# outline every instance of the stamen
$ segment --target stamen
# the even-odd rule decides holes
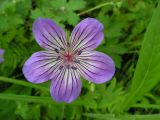
[[[66,68],[69,69],[70,67],[70,65],[66,65]]]
[[[59,50],[55,48],[55,52],[58,53],[59,53]]]
[[[79,63],[81,62],[79,60],[75,60],[72,62]]]
[[[65,49],[61,47],[60,50],[65,51]]]
[[[62,65],[58,68],[61,70],[62,70],[63,66]]]
[[[77,55],[79,55],[83,52],[81,51],[82,50],[78,51]]]
[[[77,70],[77,68],[73,66],[72,65],[71,69],[76,70]]]
[[[56,60],[60,60],[61,58],[59,55],[56,59]]]
[[[77,54],[78,50],[77,50],[73,53],[76,54]]]
[[[69,49],[70,45],[67,41],[67,46]]]

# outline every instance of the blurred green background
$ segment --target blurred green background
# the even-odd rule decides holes
[[[5,49],[4,59],[6,60],[0,64],[0,120],[94,120],[104,119],[109,120],[160,120],[160,69],[160,5],[158,5],[158,0],[0,0],[0,48]],[[49,89],[50,81],[42,84],[33,84],[26,81],[22,73],[22,68],[25,61],[29,58],[31,54],[41,49],[34,39],[32,31],[32,25],[34,20],[39,17],[50,18],[63,28],[64,28],[67,33],[70,34],[75,25],[81,20],[87,17],[92,17],[97,19],[104,24],[104,33],[105,37],[101,45],[96,49],[109,55],[114,59],[116,66],[116,73],[113,79],[106,83],[97,85],[82,79],[83,85],[81,95],[73,102],[69,104],[63,103],[56,103],[50,96]]]

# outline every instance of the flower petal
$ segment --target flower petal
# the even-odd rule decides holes
[[[70,43],[73,49],[74,50],[78,50],[76,49],[83,50],[92,50],[98,46],[100,44],[104,37],[103,32],[103,25],[97,20],[93,18],[87,18],[83,20],[74,28],[74,30],[72,32],[70,40]]]
[[[66,68],[63,68],[56,77],[52,79],[50,91],[51,92],[51,96],[58,102],[65,102],[69,103],[71,102],[78,97],[81,91],[81,85],[80,76],[78,72],[77,71],[77,70],[70,69]]]
[[[23,71],[24,75],[28,81],[32,82],[33,83],[41,83],[46,81],[50,79],[51,79],[51,75],[52,77],[56,74],[55,73],[54,71],[58,69],[60,65],[60,63],[63,61],[57,60],[57,56],[56,52],[52,51],[40,51],[42,52],[37,52],[32,55],[25,63],[23,67]]]
[[[66,38],[65,32],[52,21],[53,20],[47,19],[39,18],[36,20],[35,21],[33,25],[33,32],[36,40],[39,44],[42,47],[48,50],[54,50],[55,48],[57,49],[61,48],[65,48],[67,43]]]
[[[0,55],[3,55],[4,54],[4,50],[2,49],[0,49]]]
[[[0,63],[4,61],[4,59],[2,58],[0,58]]]
[[[4,51],[5,50],[0,49],[0,63],[4,61],[3,57]]]
[[[80,56],[79,54],[78,61],[79,59],[79,63],[77,63],[77,67],[79,70],[82,76],[86,79],[95,83],[102,83],[107,81],[111,79],[115,72],[115,65],[112,59],[108,56],[107,55],[100,52],[95,51],[91,51],[89,52],[82,52]]]

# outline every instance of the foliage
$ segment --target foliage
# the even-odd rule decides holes
[[[10,120],[14,120],[18,119],[23,120],[44,120],[65,119],[69,120],[90,119],[124,120],[160,120],[160,99],[159,95],[160,89],[159,81],[160,77],[159,72],[160,67],[159,62],[160,58],[159,53],[160,49],[160,28],[158,28],[160,16],[160,2],[158,6],[158,0],[101,0],[99,1],[95,0],[89,1],[91,0],[0,0],[0,48],[4,48],[5,52],[4,57],[5,61],[0,66],[0,115],[0,119]],[[24,63],[32,53],[41,49],[37,44],[33,37],[31,29],[33,21],[39,17],[43,17],[52,19],[58,24],[69,34],[77,23],[81,20],[87,17],[92,17],[96,18],[103,23],[105,36],[103,43],[96,50],[101,51],[111,56],[115,61],[117,70],[116,74],[112,80],[104,84],[96,85],[83,80],[83,86],[81,95],[72,104],[57,103],[52,100],[49,94],[49,82],[37,85],[29,83],[26,81],[22,73],[22,68]]]
[[[158,63],[158,62],[160,59],[159,53],[160,49],[160,44],[159,46],[160,38],[160,33],[159,35],[160,28],[155,26],[160,23],[159,22],[160,16],[159,12],[160,8],[160,3],[153,15],[152,19],[149,25],[145,34],[144,40],[142,44],[142,49],[141,47],[140,55],[134,75],[130,91],[128,92],[126,97],[129,97],[122,104],[123,108],[122,106],[121,110],[131,107],[129,106],[134,103],[138,100],[156,84],[159,82],[160,76],[158,73],[160,71],[160,67]]]

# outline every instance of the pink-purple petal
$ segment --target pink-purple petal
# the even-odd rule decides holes
[[[52,78],[55,74],[55,72],[54,72],[60,65],[61,61],[58,61],[57,58],[57,54],[53,51],[40,51],[42,52],[37,52],[32,55],[25,63],[23,67],[23,73],[27,80],[33,83],[41,83],[49,80],[52,75]]]
[[[0,57],[0,62],[1,64],[4,60],[4,59]]]
[[[52,98],[58,102],[65,102],[69,103],[76,99],[79,95],[81,91],[81,83],[79,73],[78,74],[77,70],[70,69],[66,68],[62,68],[64,69],[60,70],[58,75],[52,79],[51,84],[50,90]]]
[[[115,72],[115,65],[113,61],[110,57],[103,53],[95,51],[92,51],[88,52],[82,52],[82,54],[78,57],[79,63],[77,64],[77,68],[78,68],[81,74],[85,79],[95,83],[102,83],[112,79],[113,76]]]
[[[4,54],[4,50],[2,49],[0,49],[0,55],[3,55]]]
[[[103,25],[97,20],[93,18],[87,18],[83,20],[74,28],[74,30],[72,32],[70,39],[70,43],[73,48],[73,50],[77,50],[77,49],[85,51],[86,50],[92,50],[94,49],[100,44],[104,37],[103,30]]]
[[[36,40],[41,47],[47,50],[55,50],[53,49],[57,48],[55,49],[62,48],[66,47],[66,43],[67,44],[65,32],[59,27],[51,20],[49,19],[39,18],[37,19],[36,19],[33,25],[33,32]]]
[[[2,49],[0,49],[0,63],[4,61],[3,54],[4,54],[4,50]]]

